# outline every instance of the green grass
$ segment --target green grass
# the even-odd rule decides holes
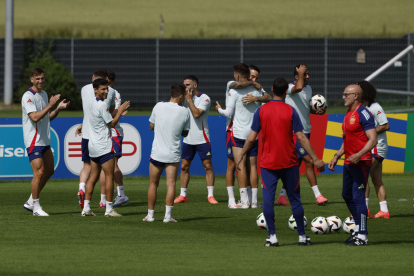
[[[281,246],[277,248],[267,248],[263,246],[267,233],[256,226],[255,219],[261,209],[231,210],[227,209],[227,194],[224,177],[217,177],[215,195],[219,205],[207,204],[205,181],[202,177],[192,177],[188,193],[189,203],[174,205],[173,216],[179,223],[162,224],[165,207],[165,178],[161,180],[155,214],[156,222],[146,223],[142,221],[147,212],[147,198],[148,178],[125,178],[125,190],[131,201],[126,205],[116,208],[125,217],[117,218],[105,218],[103,210],[97,208],[99,201],[98,185],[92,200],[92,207],[97,217],[81,217],[76,195],[79,180],[54,180],[49,182],[41,194],[41,204],[51,217],[35,217],[21,207],[30,193],[30,181],[0,181],[0,192],[3,196],[0,220],[0,257],[1,261],[0,274],[5,275],[27,274],[36,275],[112,274],[133,275],[321,275],[329,273],[335,275],[412,275],[414,253],[413,249],[414,241],[412,230],[414,223],[414,212],[411,201],[413,196],[412,184],[414,180],[414,175],[385,175],[384,180],[387,190],[387,199],[391,215],[389,220],[380,219],[368,221],[369,243],[368,247],[348,247],[343,244],[348,235],[344,233],[315,235],[306,227],[307,234],[312,238],[313,246],[299,248],[297,234],[289,229],[288,222],[291,212],[289,206],[275,206],[277,235]],[[306,179],[302,177],[302,200],[306,216],[309,221],[317,216],[338,215],[342,220],[350,215],[341,196],[341,175],[318,177],[320,190],[331,201],[325,206],[317,206],[312,192]],[[371,212],[376,213],[379,209],[378,201],[372,193],[370,204]]]
[[[412,0],[391,1],[387,0],[340,0],[319,0],[309,1],[293,0],[289,1],[275,0],[250,1],[246,0],[211,0],[207,1],[197,0],[192,1],[186,0],[169,1],[165,0],[140,1],[120,0],[116,1],[104,0],[75,0],[69,1],[40,0],[36,1],[15,1],[14,16],[15,23],[14,28],[15,37],[21,38],[34,37],[73,37],[108,38],[152,38],[160,36],[160,13],[164,18],[164,38],[272,38],[301,37],[401,37],[414,30],[414,20],[412,13],[414,5]],[[5,12],[0,14],[0,36],[4,37]],[[35,14],[38,19],[35,24],[29,14]],[[0,6],[5,7],[5,0],[0,0]]]

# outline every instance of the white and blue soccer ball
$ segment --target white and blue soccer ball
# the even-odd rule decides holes
[[[328,230],[329,227],[326,218],[324,217],[319,216],[319,217],[314,218],[311,223],[311,230],[316,234],[325,234]]]
[[[331,217],[327,217],[326,219],[328,223],[328,233],[335,233],[339,232],[342,227],[342,222],[340,218],[336,216],[329,216]]]
[[[259,214],[259,215],[256,220],[257,226],[261,229],[267,229],[267,224],[263,213]]]
[[[355,231],[356,229],[356,225],[354,219],[351,217],[347,217],[344,221],[343,226],[343,230],[347,233],[351,233],[351,230]]]
[[[326,107],[326,100],[323,95],[317,94],[312,97],[310,103],[311,106],[314,111],[317,111],[321,109]]]
[[[292,214],[288,221],[290,229],[293,230],[297,230],[297,226],[295,218],[294,218]],[[305,216],[304,217],[304,225],[306,228],[307,224],[307,220]]]

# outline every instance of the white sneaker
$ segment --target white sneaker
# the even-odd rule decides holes
[[[178,222],[176,220],[171,217],[169,218],[164,218],[163,222],[165,223],[174,222]]]
[[[24,209],[26,209],[28,211],[33,212],[34,208],[34,205],[29,205],[29,203],[27,202],[23,205]]]
[[[117,196],[115,201],[113,205],[113,207],[119,206],[123,204],[126,204],[129,200],[130,199],[126,196]]]
[[[250,202],[244,202],[240,200],[237,205],[238,205],[240,209],[246,209],[250,208]]]
[[[46,212],[41,209],[43,208],[40,208],[32,213],[34,214],[32,215],[37,216],[49,216]]]
[[[228,206],[229,209],[238,209],[241,208],[237,205],[235,201],[229,201]]]
[[[105,217],[122,217],[122,215],[117,212],[117,211],[113,209],[111,212],[105,212]]]
[[[154,221],[154,217],[152,217],[148,215],[142,220],[148,222],[153,222]]]
[[[92,210],[88,211],[83,211],[81,212],[81,216],[96,216],[92,211]]]
[[[262,205],[261,205],[256,202],[255,202],[251,204],[251,208],[253,209],[258,208],[262,208]]]

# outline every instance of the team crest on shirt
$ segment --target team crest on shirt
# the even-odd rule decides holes
[[[351,125],[355,123],[356,119],[355,115],[354,114],[350,119],[350,121],[349,121]]]

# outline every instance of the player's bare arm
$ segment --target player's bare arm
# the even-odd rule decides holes
[[[155,127],[156,126],[152,123],[150,123],[149,126],[150,130],[152,130],[153,131]]]
[[[250,150],[250,149],[254,143],[257,137],[258,133],[252,130],[251,130],[248,136],[240,154],[240,155],[235,158],[235,163],[238,170],[240,170],[239,164],[240,164],[248,150]]]
[[[110,123],[108,123],[108,126],[112,128],[116,128],[115,127],[118,122],[120,118],[122,113],[129,108],[130,104],[130,101],[126,101],[118,107],[118,111],[116,115]]]
[[[68,108],[67,107],[70,103],[70,101],[66,102],[66,99],[63,99],[59,104],[58,106],[54,111],[50,112],[50,121],[51,121],[57,117],[60,110],[64,109]]]
[[[376,131],[378,134],[381,133],[385,132],[389,130],[390,130],[390,128],[389,123],[386,123],[386,124],[378,126],[376,129]]]
[[[194,89],[186,87],[186,92],[185,99],[187,100],[189,108],[192,114],[195,119],[199,118],[204,112],[204,110],[202,109],[197,108],[194,104],[193,100],[192,99],[193,94],[193,90]]]
[[[231,89],[241,89],[246,88],[252,86],[253,86],[257,89],[256,90],[260,91],[262,90],[262,86],[259,83],[251,81],[236,81],[232,83],[231,83],[229,87]]]
[[[36,123],[37,122],[44,118],[51,110],[54,105],[56,104],[60,97],[60,94],[53,96],[50,98],[49,103],[43,110],[35,112],[32,112],[28,114],[31,120]]]
[[[348,161],[354,164],[357,164],[360,160],[361,157],[368,152],[372,150],[377,144],[377,134],[376,129],[371,129],[366,131],[365,132],[365,133],[368,139],[368,141],[365,145],[362,150],[361,149],[358,153],[351,155],[348,159]]]
[[[336,154],[335,153],[333,158],[328,165],[328,167],[331,171],[335,171],[335,167],[339,159],[344,153],[344,144],[342,143],[341,147]]]
[[[271,101],[272,97],[266,92],[265,93],[264,91],[263,96],[257,97],[253,96],[250,94],[248,94],[242,98],[242,102],[247,105],[248,104],[255,102],[267,103],[267,102]]]
[[[319,172],[323,172],[325,170],[324,163],[323,161],[318,158],[311,145],[309,140],[308,139],[302,131],[298,131],[297,133],[296,131],[296,135],[298,139],[298,140],[301,145],[306,151],[312,159],[314,163],[315,168],[316,167]]]
[[[291,92],[293,94],[298,93],[302,91],[305,85],[305,75],[307,70],[307,66],[302,64],[295,70],[298,72],[298,79],[294,87],[292,87]]]

